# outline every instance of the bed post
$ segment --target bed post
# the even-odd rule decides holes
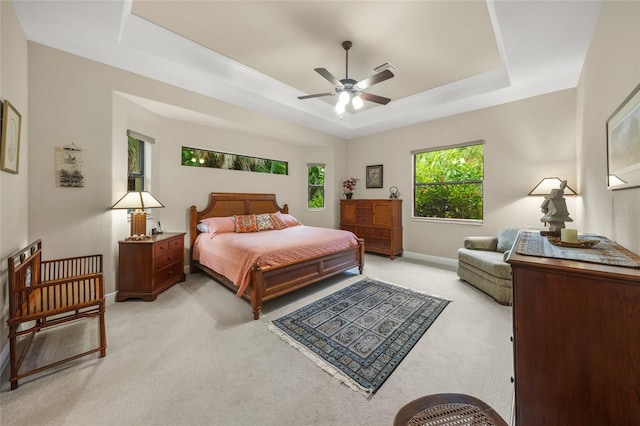
[[[263,299],[265,285],[261,267],[258,261],[257,263],[253,265],[251,272],[251,302],[254,320],[258,320],[260,315],[262,304],[262,297]]]
[[[197,268],[194,261],[193,256],[193,247],[198,233],[197,229],[198,219],[198,215],[197,208],[194,204],[190,207],[189,218],[189,238],[190,242],[189,249],[190,250],[189,255],[189,272],[193,273],[197,272]]]
[[[364,239],[362,238],[358,238],[359,250],[359,274],[363,274],[364,262],[365,256],[364,258],[365,248]]]

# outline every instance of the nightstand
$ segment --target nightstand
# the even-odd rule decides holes
[[[129,298],[139,298],[149,301],[155,300],[158,294],[170,287],[175,283],[185,281],[186,277],[184,271],[184,233],[165,233],[152,236],[150,239],[139,241],[119,241],[118,290],[116,299],[118,302],[127,300]]]

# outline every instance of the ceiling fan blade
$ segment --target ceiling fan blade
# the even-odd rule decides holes
[[[384,97],[372,94],[366,93],[360,93],[360,97],[366,100],[384,105],[388,104],[391,100],[391,99]]]
[[[337,87],[343,87],[343,84],[334,75],[324,68],[315,68],[314,70],[327,80]]]
[[[328,96],[332,96],[336,94],[333,92],[326,92],[328,93],[310,94],[312,95],[299,96],[298,99],[306,99],[319,97]]]
[[[388,69],[381,72],[371,76],[357,83],[357,87],[363,90],[375,84],[379,83],[388,79],[394,77],[394,74]]]

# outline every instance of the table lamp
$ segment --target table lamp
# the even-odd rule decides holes
[[[530,191],[528,195],[533,196],[539,195],[544,196],[549,195],[552,189],[558,188],[563,181],[563,180],[557,177],[545,177]],[[564,190],[564,195],[578,195],[575,191],[568,186],[566,186]]]
[[[141,240],[151,238],[150,236],[146,235],[146,213],[143,209],[154,208],[158,208],[165,207],[153,195],[146,191],[130,191],[114,204],[110,209],[131,209],[136,211],[131,213],[131,235],[125,239],[128,240]]]

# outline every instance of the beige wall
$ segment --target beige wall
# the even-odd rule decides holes
[[[528,192],[545,176],[557,176],[568,180],[569,186],[575,187],[575,163],[576,140],[575,129],[575,107],[576,91],[572,89],[403,128],[350,141],[348,152],[350,174],[361,179],[356,192],[356,198],[388,198],[388,188],[393,185],[399,188],[403,202],[404,248],[410,256],[414,254],[448,258],[455,258],[464,236],[477,235],[495,235],[501,226],[519,224],[539,226],[541,197],[527,197]],[[485,140],[484,220],[482,225],[476,225],[412,219],[412,150],[451,145],[477,140]],[[384,189],[365,189],[364,178],[365,166],[375,164],[384,164]],[[569,199],[567,203],[570,213],[575,213],[575,199]]]
[[[8,352],[6,323],[8,312],[7,275],[7,257],[28,243],[28,214],[29,150],[29,122],[27,41],[15,13],[11,2],[1,1],[0,6],[0,101],[8,100],[22,116],[19,161],[19,173],[14,175],[0,170],[0,311],[1,315],[0,324],[0,359],[5,359]]]
[[[584,229],[589,232],[605,235],[636,253],[640,253],[640,187],[614,191],[608,190],[606,186],[607,167],[606,162],[606,120],[640,82],[640,2],[605,1],[600,19],[589,50],[578,86],[578,145],[577,158],[579,166],[578,173],[578,185],[581,189],[583,203],[580,207]]]

